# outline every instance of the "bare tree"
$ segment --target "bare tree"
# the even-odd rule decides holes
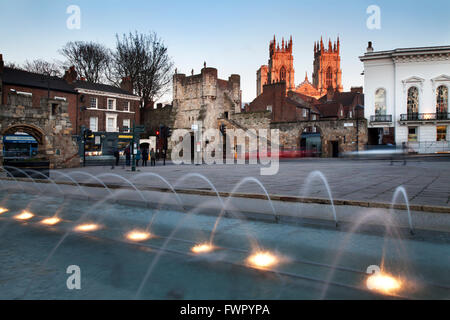
[[[63,73],[61,69],[57,64],[53,62],[50,62],[40,59],[30,61],[26,61],[22,68],[27,71],[46,75],[50,76],[54,76],[61,77]]]
[[[173,64],[167,52],[167,48],[162,41],[155,33],[143,34],[134,33],[124,34],[121,38],[116,33],[116,48],[114,52],[109,76],[110,81],[118,85],[120,81],[123,77],[130,77],[133,85],[134,92],[142,98],[140,106],[144,106],[148,103],[154,101],[165,93],[171,80]]]
[[[8,68],[20,70],[22,70],[22,69],[19,64],[18,64],[14,62],[6,62],[4,66]]]
[[[101,82],[104,78],[110,62],[111,56],[110,50],[103,45],[95,42],[75,41],[77,42],[68,42],[59,52],[66,58],[65,67],[74,66],[77,73],[80,77],[84,77],[88,81],[96,83]]]

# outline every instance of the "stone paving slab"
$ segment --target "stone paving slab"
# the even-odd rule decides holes
[[[436,161],[428,160],[408,161],[407,165],[395,165],[391,166],[389,161],[363,161],[326,159],[289,161],[280,162],[280,167],[278,173],[272,176],[261,176],[259,165],[177,165],[169,164],[163,167],[160,162],[156,167],[138,167],[139,171],[131,172],[130,168],[116,167],[112,170],[110,166],[55,170],[51,175],[51,179],[64,179],[56,172],[71,173],[77,181],[86,182],[90,178],[80,175],[73,175],[75,171],[80,171],[94,175],[103,175],[102,180],[109,183],[126,183],[113,175],[118,175],[127,179],[136,179],[135,185],[140,186],[165,187],[167,186],[155,177],[143,177],[138,174],[150,172],[159,174],[172,184],[176,183],[179,178],[188,173],[198,173],[203,175],[211,181],[218,191],[229,192],[245,177],[253,177],[259,180],[264,186],[269,194],[300,196],[309,173],[318,170],[326,177],[334,198],[344,200],[362,200],[380,202],[390,201],[396,188],[401,186],[405,188],[411,203],[441,206],[450,206],[450,159]],[[178,184],[176,188],[201,189],[209,189],[208,184],[200,179],[193,177]],[[327,197],[327,193],[324,185],[319,179],[312,182],[308,192],[309,196]],[[238,192],[249,193],[264,193],[260,186],[253,182],[248,182],[238,187]],[[398,201],[403,202],[401,196]]]

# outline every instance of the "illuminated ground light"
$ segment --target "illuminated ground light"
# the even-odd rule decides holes
[[[392,295],[402,287],[402,282],[394,277],[388,274],[380,272],[369,276],[366,283],[367,286],[370,290],[377,291],[384,294]]]
[[[273,254],[267,251],[261,251],[255,253],[248,258],[247,261],[251,266],[259,268],[267,268],[274,265],[278,263],[279,259]]]
[[[126,238],[129,240],[138,242],[139,241],[144,241],[150,238],[151,236],[152,235],[148,232],[143,231],[133,230],[126,234]]]
[[[214,250],[214,246],[208,243],[200,243],[202,244],[198,244],[191,248],[191,251],[198,254],[210,252]]]
[[[52,217],[50,218],[46,218],[41,221],[42,224],[51,225],[55,225],[61,221],[61,219],[56,217]]]
[[[91,223],[92,224],[86,224],[78,225],[76,228],[75,226],[75,231],[87,232],[94,231],[99,229],[99,225]]]
[[[8,209],[1,207],[0,208],[0,214],[2,214],[9,211]]]
[[[27,220],[32,218],[33,216],[34,218],[34,214],[30,213],[32,212],[26,211],[22,211],[22,212],[14,217],[15,219],[20,220]]]

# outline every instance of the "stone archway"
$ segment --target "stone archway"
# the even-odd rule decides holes
[[[13,134],[17,132],[24,132],[34,137],[38,144],[38,158],[49,160],[50,164],[50,168],[59,168],[76,167],[80,165],[80,160],[78,154],[78,147],[72,136],[72,128],[68,113],[68,103],[64,101],[49,99],[41,99],[40,108],[20,105],[1,105],[2,111],[0,115],[0,133],[2,136],[6,134]],[[0,140],[0,148],[3,148],[3,139]]]
[[[44,145],[45,141],[45,136],[44,131],[40,128],[36,126],[29,124],[16,124],[8,127],[1,132],[1,135],[14,134],[17,132],[22,132],[27,134],[35,138],[38,143],[39,146]]]

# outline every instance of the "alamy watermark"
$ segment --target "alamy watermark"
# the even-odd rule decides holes
[[[178,129],[174,130],[171,137],[172,147],[171,158],[174,164],[206,164],[210,165],[215,164],[244,164],[248,161],[249,164],[256,164],[259,162],[262,166],[260,170],[260,175],[274,175],[278,173],[279,167],[279,129],[271,129],[269,134],[269,130],[265,129],[258,129],[258,131],[251,129],[245,131],[241,129],[226,129],[225,135],[221,130],[212,128],[204,130],[201,122],[197,122],[193,127],[193,134],[186,129]]]
[[[80,290],[81,288],[81,270],[79,266],[77,265],[71,265],[67,267],[66,272],[68,274],[72,274],[67,278],[66,285],[69,290],[73,290],[75,289]]]
[[[368,29],[373,30],[377,30],[381,29],[381,10],[379,6],[375,5],[369,5],[371,6],[367,7],[366,12],[369,16],[366,21],[366,25]]]
[[[66,12],[66,13],[70,15],[67,19],[66,21],[66,25],[69,30],[73,30],[80,29],[81,27],[81,10],[79,6],[75,5],[71,5],[67,7]]]

